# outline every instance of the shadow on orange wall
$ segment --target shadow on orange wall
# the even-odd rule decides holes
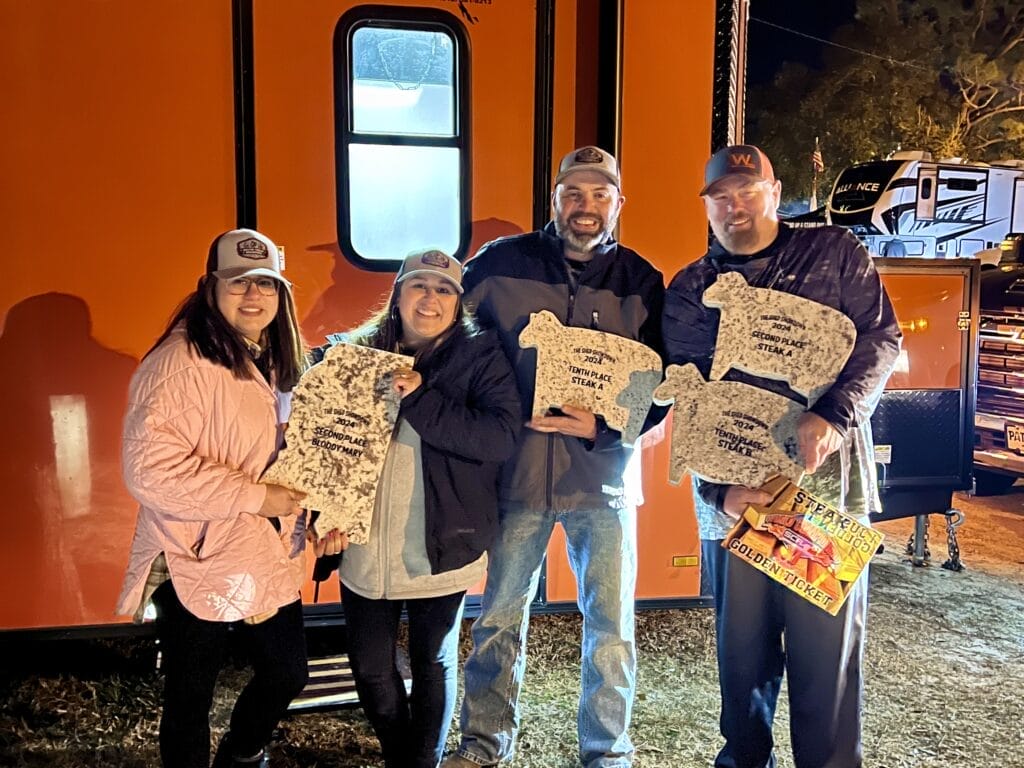
[[[307,246],[308,252],[329,252],[333,258],[332,283],[319,298],[301,323],[305,341],[314,346],[322,344],[327,334],[347,330],[361,323],[389,294],[395,276],[389,272],[376,273],[360,272],[357,279],[353,274],[354,267],[343,255],[337,242]],[[471,243],[467,253],[475,254],[482,245],[497,238],[521,233],[522,229],[512,222],[493,217],[473,222]]]
[[[103,346],[92,337],[89,307],[80,297],[51,292],[23,300],[9,309],[0,341],[0,367],[4,372],[0,386],[0,433],[12,446],[0,468],[0,484],[7,492],[0,573],[5,595],[0,607],[0,629],[110,624],[133,532],[136,505],[121,485],[120,442],[129,381],[138,361]]]

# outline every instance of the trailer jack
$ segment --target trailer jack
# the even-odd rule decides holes
[[[910,557],[911,564],[920,567],[929,566],[931,562],[931,556],[928,539],[929,518],[927,514],[915,516],[915,527],[907,542],[905,551]],[[946,528],[948,559],[940,565],[944,569],[954,571],[961,571],[965,569],[960,557],[960,550],[957,538],[956,529],[963,524],[965,517],[961,510],[951,508],[942,513],[946,519]]]

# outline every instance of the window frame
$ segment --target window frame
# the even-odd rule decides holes
[[[393,273],[399,268],[404,253],[393,259],[367,258],[358,253],[351,240],[352,229],[349,188],[349,150],[352,145],[400,146],[454,148],[458,151],[461,170],[458,189],[459,199],[459,245],[451,255],[464,262],[471,242],[472,229],[471,86],[470,48],[468,35],[461,21],[451,13],[438,9],[372,5],[361,5],[342,15],[335,27],[333,39],[335,165],[336,223],[339,248],[349,262],[362,270]],[[368,27],[444,33],[454,40],[453,101],[455,122],[453,136],[433,136],[386,133],[358,133],[353,130],[354,122],[352,87],[354,82],[352,42],[356,31]]]
[[[988,168],[959,165],[943,165],[938,165],[934,191],[937,211],[941,208],[949,208],[952,196],[958,204],[966,199],[964,195],[980,197],[980,211],[970,216],[945,214],[941,220],[947,222],[969,224],[978,224],[986,221],[991,177]],[[961,184],[968,181],[975,182],[974,190],[962,188]]]

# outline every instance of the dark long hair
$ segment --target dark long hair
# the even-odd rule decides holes
[[[216,304],[216,285],[218,278],[211,273],[215,267],[218,236],[211,245],[206,274],[199,278],[196,290],[185,298],[161,335],[146,354],[150,354],[164,342],[180,324],[184,327],[189,345],[198,355],[230,370],[238,380],[249,380],[255,378],[251,353],[240,335],[225,319]],[[282,284],[278,293],[279,301],[276,315],[266,330],[268,363],[275,376],[275,385],[283,392],[291,391],[306,367],[303,344],[298,326],[293,298],[290,291]]]
[[[389,299],[362,324],[344,335],[344,340],[351,343],[388,351],[401,351],[401,341],[403,334],[403,328],[398,306],[402,283],[398,283],[394,287]],[[416,368],[420,370],[430,366],[435,358],[448,348],[450,344],[477,334],[480,331],[472,314],[465,306],[460,293],[453,324],[428,343],[422,346],[414,355]]]

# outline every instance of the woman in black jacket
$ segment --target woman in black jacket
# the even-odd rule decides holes
[[[497,487],[500,464],[512,454],[522,416],[513,372],[495,336],[479,331],[461,301],[462,268],[458,261],[437,250],[413,253],[405,259],[386,306],[361,327],[331,339],[414,355],[414,367],[396,370],[393,387],[401,398],[399,417],[378,486],[369,542],[347,547],[340,569],[350,659],[360,700],[380,740],[387,768],[433,768],[439,763],[455,704],[458,636],[465,592],[486,575],[486,551],[498,532]],[[394,660],[402,605],[407,609],[413,687],[409,699]]]

